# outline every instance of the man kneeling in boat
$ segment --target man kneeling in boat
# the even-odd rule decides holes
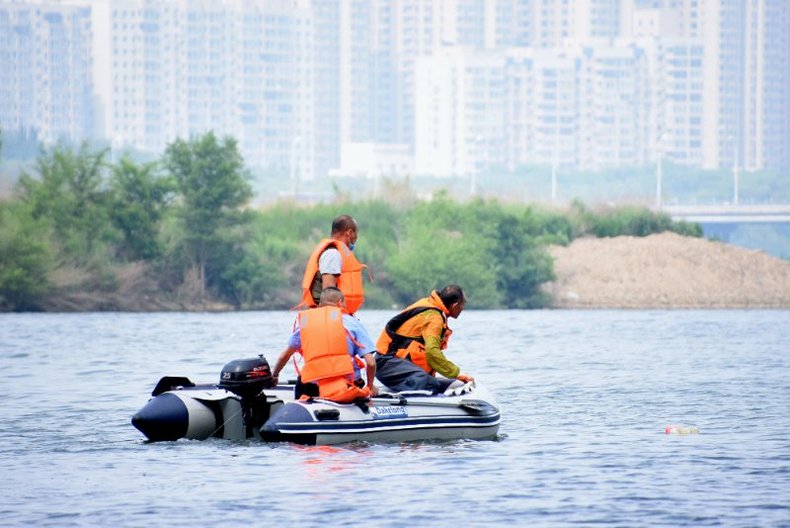
[[[308,387],[312,384],[317,385],[317,393],[304,390],[305,394],[345,403],[377,395],[378,391],[374,384],[376,369],[374,354],[375,346],[363,326],[356,318],[344,313],[345,305],[344,294],[336,287],[325,287],[320,296],[319,307],[300,312],[297,318],[297,327],[290,339],[286,348],[280,355],[272,373],[276,384],[282,369],[295,352],[301,351],[305,361],[300,373],[301,383]],[[367,385],[361,378],[360,363],[366,367]]]
[[[466,301],[462,288],[457,285],[448,285],[439,292],[434,291],[427,297],[419,300],[391,319],[386,325],[377,343],[376,363],[378,380],[393,391],[428,390],[434,393],[445,392],[450,386],[475,381],[472,376],[461,373],[459,367],[445,357],[443,351],[452,332],[447,325],[448,317],[458,318],[464,308]],[[435,377],[436,373],[441,374],[444,378]]]

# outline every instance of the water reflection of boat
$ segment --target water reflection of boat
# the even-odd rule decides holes
[[[401,393],[384,393],[368,402],[341,404],[316,398],[305,401],[294,400],[294,383],[273,385],[268,364],[263,356],[257,358],[232,361],[223,368],[219,383],[198,385],[183,377],[164,377],[157,384],[148,403],[133,416],[131,423],[151,441],[218,438],[237,439],[261,438],[265,441],[287,441],[312,445],[328,445],[355,441],[396,442],[435,439],[490,439],[496,437],[501,419],[498,405],[491,393],[481,386],[466,386],[446,395],[429,395],[423,392]]]

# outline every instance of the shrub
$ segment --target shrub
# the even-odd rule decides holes
[[[18,205],[14,206],[0,203],[0,310],[36,310],[42,296],[48,292],[51,286],[48,275],[52,267],[52,252],[47,242],[49,238],[47,228],[28,215],[26,210]]]

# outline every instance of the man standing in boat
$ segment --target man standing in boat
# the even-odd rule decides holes
[[[343,293],[336,286],[324,287],[320,297],[319,307],[301,311],[297,317],[297,326],[286,347],[280,355],[272,372],[275,384],[282,369],[295,352],[301,351],[305,362],[300,372],[301,390],[305,394],[344,403],[377,395],[378,391],[374,384],[376,371],[375,346],[367,332],[359,321],[347,313]],[[361,378],[361,365],[366,369],[367,385]]]
[[[364,296],[362,278],[362,271],[365,266],[359,262],[353,254],[353,250],[358,237],[358,225],[354,218],[349,215],[340,215],[333,220],[331,231],[331,238],[324,239],[316,246],[307,263],[302,282],[302,298],[299,307],[313,308],[318,305],[322,290],[329,287],[337,287],[342,291],[345,297],[345,308],[348,313],[354,315],[364,301]]]
[[[391,319],[385,326],[377,343],[376,363],[377,367],[377,379],[394,391],[415,390],[429,390],[435,393],[443,392],[451,386],[475,381],[473,377],[460,371],[459,367],[445,357],[443,351],[452,332],[449,328],[447,322],[448,317],[458,318],[465,306],[466,299],[461,286],[451,284],[438,291],[433,291],[429,296],[419,300]],[[441,374],[444,378],[435,377],[436,373]]]

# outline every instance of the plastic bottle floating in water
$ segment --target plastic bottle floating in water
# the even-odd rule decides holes
[[[699,428],[695,426],[673,425],[668,425],[665,429],[665,434],[669,435],[670,434],[682,435],[697,434],[699,433]]]

